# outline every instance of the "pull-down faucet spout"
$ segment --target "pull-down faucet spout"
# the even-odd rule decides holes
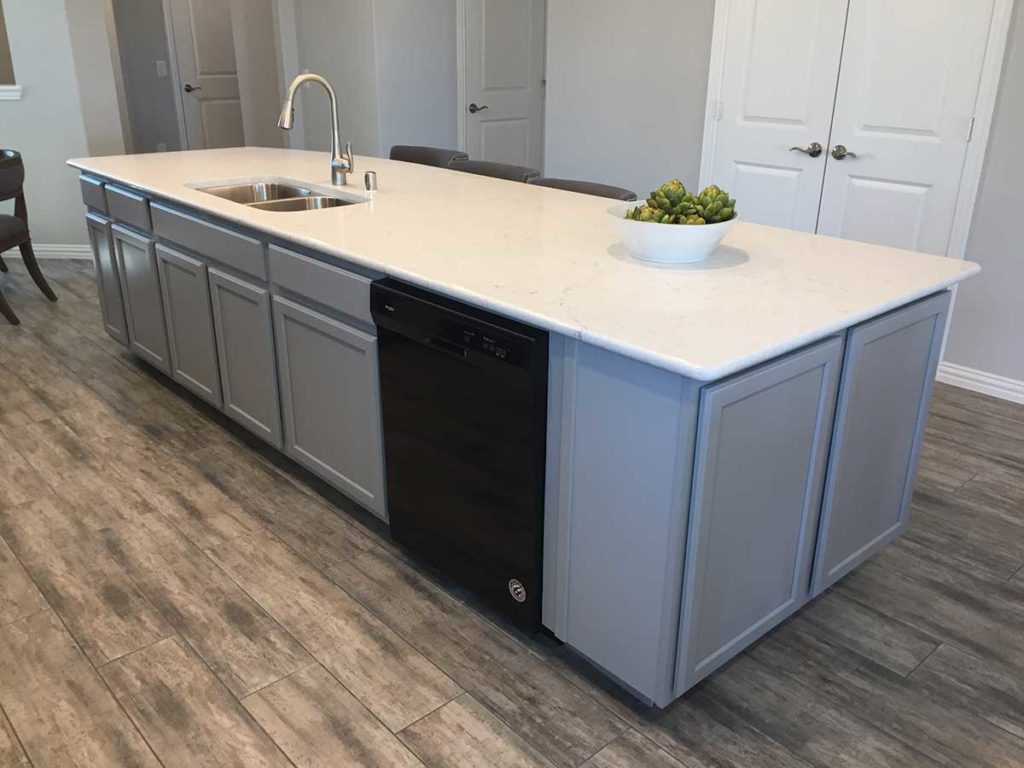
[[[298,88],[308,82],[319,83],[327,92],[329,97],[332,126],[331,161],[331,183],[339,186],[347,184],[347,175],[354,170],[354,164],[351,146],[351,142],[347,142],[344,154],[342,154],[340,141],[337,97],[333,88],[327,79],[317,74],[308,73],[297,76],[290,84],[278,122],[279,127],[286,130],[291,130],[293,126],[294,110],[294,98]]]

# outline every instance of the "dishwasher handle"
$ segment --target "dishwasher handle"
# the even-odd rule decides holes
[[[469,358],[468,350],[464,347],[442,337],[431,337],[426,340],[427,345],[436,349],[464,360]]]

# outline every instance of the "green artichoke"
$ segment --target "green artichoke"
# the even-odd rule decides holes
[[[701,192],[699,196],[695,196],[688,192],[680,180],[675,179],[654,190],[644,204],[627,211],[626,218],[635,221],[670,224],[697,225],[727,221],[735,216],[735,200],[730,198],[727,193],[715,185],[711,185]]]
[[[707,223],[717,223],[731,220],[735,215],[735,199],[730,198],[727,192],[721,189],[716,185],[710,185],[702,191],[694,201],[697,215]]]

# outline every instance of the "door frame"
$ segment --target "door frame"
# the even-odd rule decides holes
[[[1012,17],[1014,0],[994,0],[994,5],[987,46],[980,79],[971,139],[968,145],[958,192],[953,225],[945,256],[964,259],[990,135],[993,115],[998,95],[1004,59]],[[701,158],[699,183],[701,187],[713,183],[710,177],[717,145],[718,124],[721,116],[725,66],[727,30],[734,0],[716,0],[715,7]]]
[[[184,114],[184,108],[182,96],[177,47],[174,35],[172,13],[169,0],[162,0],[161,5],[162,7],[169,54],[169,71],[174,92],[174,99],[180,150],[185,151],[190,150]]]

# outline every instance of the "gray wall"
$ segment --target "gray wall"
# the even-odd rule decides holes
[[[340,105],[341,134],[344,140],[351,140],[356,154],[380,155],[380,138],[376,81],[372,4],[361,0],[298,0],[295,4],[299,59],[300,68],[324,75],[336,89]],[[328,101],[323,91],[315,86],[306,86],[295,107],[303,111],[307,149],[329,150],[330,142]]]
[[[642,7],[619,0],[548,0],[545,174],[624,185],[644,195],[667,179],[678,176],[689,186],[697,186],[713,22],[714,0],[648,0]]]
[[[1015,11],[984,172],[967,251],[966,258],[980,263],[983,269],[980,275],[964,284],[958,293],[945,356],[945,361],[1024,382],[1024,252],[1017,218],[1024,207],[1024,157],[1019,142],[1024,134],[1024,12],[1018,2]]]
[[[455,148],[457,144],[457,92],[455,0],[433,0],[427,4],[419,0],[375,0],[374,7],[381,151],[385,155],[394,144],[416,144]]]
[[[171,152],[181,148],[173,84],[170,71],[173,66],[168,49],[167,36],[161,0],[112,0],[114,16],[118,39],[126,105],[130,120],[134,153],[155,152],[162,141]],[[167,63],[168,77],[157,77],[156,63],[159,59]]]
[[[22,151],[26,165],[26,193],[34,240],[38,244],[86,244],[86,232],[81,216],[82,206],[75,172],[65,165],[66,158],[88,155],[89,149],[67,15],[64,0],[32,0],[28,2],[4,2],[12,56],[20,85],[25,87],[20,101],[0,101],[0,144]],[[117,110],[109,118],[120,129]]]
[[[385,156],[394,143],[412,143],[454,147],[457,142],[455,0],[435,0],[429,4],[416,0],[299,0],[295,4],[300,68],[324,74],[338,91],[342,137],[352,141],[355,153]],[[306,148],[326,150],[329,145],[327,102],[322,93],[303,95],[300,107],[305,113]]]

